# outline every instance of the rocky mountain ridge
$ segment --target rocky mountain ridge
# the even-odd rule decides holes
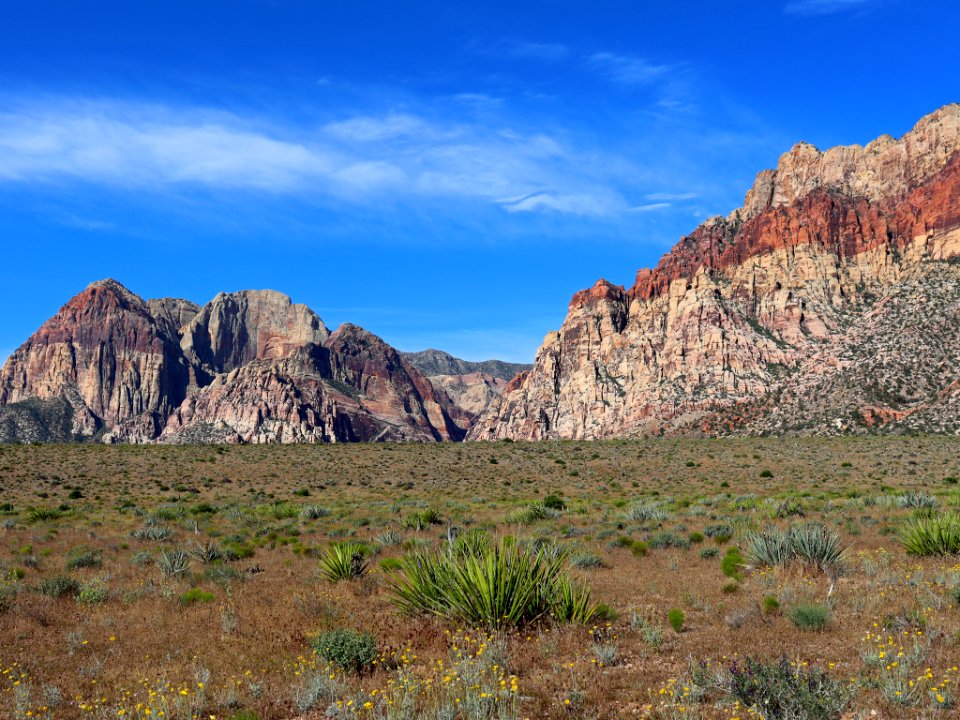
[[[902,411],[900,401],[861,398],[864,408],[851,407],[839,397],[823,399],[827,422],[814,422],[798,409],[788,422],[775,416],[772,399],[789,387],[799,403],[819,386],[817,374],[844,354],[846,334],[882,326],[886,298],[917,295],[906,287],[916,277],[945,277],[960,249],[960,105],[949,105],[926,117],[899,141],[886,136],[867,145],[836,148],[823,152],[801,143],[782,156],[776,170],[760,172],[742,207],[726,217],[711,218],[682,240],[652,269],[640,270],[630,290],[602,281],[574,295],[561,330],[547,335],[530,372],[518,377],[481,417],[468,435],[474,439],[598,438],[671,433],[894,431],[888,420]],[[883,348],[890,367],[907,365],[891,356],[923,355],[933,348],[914,339],[911,346]],[[935,387],[917,388],[918,396],[947,391],[960,375],[936,374]],[[947,296],[958,291],[956,283],[942,282],[941,306],[953,307]],[[942,418],[914,430],[954,427]],[[942,354],[933,353],[929,362],[943,362]],[[941,333],[953,326],[948,322],[936,326]]]
[[[114,280],[97,281],[69,301],[10,357],[0,371],[0,441],[68,441],[96,439],[106,442],[235,442],[441,441],[462,439],[478,410],[460,408],[440,386],[435,386],[396,350],[364,329],[346,323],[332,333],[312,310],[275,291],[247,291],[220,294],[202,308],[186,300],[167,298],[145,301]]]

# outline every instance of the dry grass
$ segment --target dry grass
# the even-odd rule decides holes
[[[313,712],[319,717],[339,700],[347,716],[388,717],[382,694],[400,693],[400,677],[437,702],[457,651],[469,659],[483,643],[498,650],[497,678],[516,703],[501,714],[533,718],[748,717],[746,709],[734,707],[713,676],[738,657],[787,658],[823,668],[851,686],[853,711],[877,710],[881,717],[952,717],[945,706],[957,698],[960,608],[951,595],[960,580],[960,557],[921,559],[907,556],[892,534],[915,510],[897,507],[898,493],[923,490],[936,496],[941,508],[957,507],[960,496],[944,478],[960,475],[960,442],[950,438],[889,438],[881,439],[779,439],[405,446],[191,447],[0,446],[0,506],[11,505],[0,518],[0,717],[113,718],[163,709],[166,717],[228,718],[247,710],[266,720],[294,717],[310,675],[329,676],[310,648],[310,636],[337,627],[367,630],[378,639],[382,660],[364,676],[337,674]],[[450,525],[561,543],[573,553],[599,556],[603,566],[574,570],[618,616],[596,627],[526,627],[498,639],[439,621],[401,616],[390,604],[379,562],[404,553],[402,545],[379,546],[365,578],[337,583],[322,580],[317,557],[330,543],[350,539],[376,547],[376,537],[390,531],[405,542],[443,543]],[[737,584],[720,572],[723,553],[746,530],[798,520],[797,511],[836,530],[849,548],[845,572],[839,578],[803,566],[745,571]],[[686,547],[657,547],[656,535],[668,532],[681,541],[718,523],[732,526],[735,536],[713,557],[701,557],[701,550],[717,546],[710,537]],[[790,608],[809,601],[831,606],[831,621],[822,631],[801,630],[790,621]],[[518,511],[552,493],[560,493],[569,508],[558,517],[517,525]],[[42,581],[67,576],[92,588],[83,601],[39,593]],[[195,550],[186,573],[165,574],[156,563],[161,550]],[[202,544],[253,550],[252,557],[201,563]],[[665,520],[628,521],[627,510],[637,503],[660,504]],[[405,526],[408,517],[429,507],[439,511],[442,522],[419,531]],[[160,542],[131,537],[150,522],[171,529],[172,539]],[[617,538],[655,540],[646,556],[635,554]],[[684,631],[675,633],[666,620],[671,607],[684,610]],[[305,504],[330,509],[329,515],[302,520],[296,511]],[[31,508],[63,508],[59,519],[30,518]],[[99,559],[68,570],[80,547]],[[644,627],[663,627],[663,643],[656,647]],[[764,611],[766,596],[778,598],[779,610]],[[901,649],[906,660],[887,667]],[[616,656],[612,667],[596,660]]]

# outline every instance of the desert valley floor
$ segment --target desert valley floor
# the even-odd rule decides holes
[[[751,659],[786,662],[781,682],[799,679],[852,717],[956,718],[960,659],[960,556],[908,555],[900,535],[912,523],[960,508],[960,439],[943,437],[752,439],[405,445],[238,446],[0,446],[0,718],[197,718],[282,720],[295,717],[442,718],[749,718]],[[448,552],[453,537],[478,539],[480,531],[497,547],[536,548],[563,560],[564,572],[590,588],[595,614],[586,624],[550,619],[492,627],[398,610],[395,591],[407,554]],[[846,548],[840,562],[758,562],[755,543],[772,527],[807,529],[819,523]],[[336,547],[351,548],[337,581]]]

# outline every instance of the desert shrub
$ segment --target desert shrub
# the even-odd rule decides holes
[[[403,557],[401,570],[394,577],[390,586],[391,598],[398,609],[407,614],[427,613],[450,619],[495,627],[528,623],[553,614],[556,620],[587,622],[596,610],[589,598],[589,589],[571,582],[565,572],[565,556],[544,548],[537,551],[505,540],[500,543],[478,548],[464,548],[460,551],[420,552]]]
[[[173,531],[168,527],[161,525],[149,525],[137,529],[132,532],[132,536],[136,539],[144,541],[161,542],[169,541],[173,536]]]
[[[61,598],[70,595],[76,595],[81,589],[80,583],[75,579],[68,576],[61,575],[43,579],[40,583],[38,588],[40,593],[49,597],[56,598]]]
[[[190,509],[190,513],[194,515],[212,515],[217,513],[217,508],[211,504],[206,502],[202,502],[194,506]]]
[[[224,559],[228,561],[234,561],[248,559],[255,555],[255,548],[247,542],[233,542],[226,545],[224,549]]]
[[[721,569],[724,575],[738,581],[741,579],[741,569],[746,563],[738,547],[729,547],[721,561]]]
[[[373,636],[368,633],[361,633],[347,629],[336,629],[321,634],[313,640],[312,646],[322,658],[342,669],[348,671],[353,671],[359,674],[370,667],[377,656],[377,645]]]
[[[536,503],[526,508],[517,511],[508,518],[508,522],[528,525],[543,520],[555,519],[560,516],[561,511],[548,507],[542,503]]]
[[[300,509],[299,516],[300,519],[306,521],[313,520],[329,516],[332,512],[330,510],[324,507],[316,505],[305,505]]]
[[[399,533],[394,530],[387,530],[380,533],[373,538],[373,542],[377,545],[384,547],[400,545],[403,541],[403,537]]]
[[[190,555],[203,564],[211,564],[223,558],[223,552],[215,542],[208,540],[193,546],[189,551]]]
[[[690,543],[687,539],[672,532],[659,532],[648,538],[647,543],[650,547],[660,549],[672,547],[683,549],[689,548]]]
[[[30,509],[27,513],[26,521],[31,524],[56,520],[62,517],[63,512],[56,508],[40,507]]]
[[[161,521],[169,522],[177,520],[184,515],[182,508],[171,506],[162,506],[151,512],[150,520],[154,522]]]
[[[368,569],[367,558],[370,552],[367,547],[359,543],[338,543],[331,545],[320,559],[320,570],[322,577],[331,582],[358,579],[364,576]]]
[[[66,568],[69,570],[84,568],[97,567],[101,565],[102,561],[102,552],[84,547],[79,547],[71,549],[67,555]]]
[[[280,520],[297,518],[301,512],[300,507],[292,503],[282,502],[274,502],[259,507],[258,510],[269,517],[276,520]]]
[[[786,532],[774,528],[770,528],[761,532],[750,532],[744,537],[749,559],[753,564],[770,566],[785,565],[795,560],[806,563],[821,570],[835,569],[841,566],[845,551],[841,545],[839,535],[818,522],[809,522],[791,526]]]
[[[719,555],[719,551],[717,548],[710,547],[700,550],[699,556],[703,559],[708,559],[716,557]]]
[[[912,520],[900,531],[899,536],[900,543],[910,554],[923,556],[932,555],[949,555],[960,554],[960,514],[949,514],[927,518],[916,518]]]
[[[731,525],[724,524],[710,524],[705,527],[703,533],[706,537],[715,538],[722,536],[728,538],[732,537],[734,531]]]
[[[545,498],[542,503],[546,508],[558,511],[563,511],[567,509],[567,505],[561,496],[555,493],[551,493]]]
[[[404,524],[407,528],[418,530],[423,530],[432,525],[440,524],[442,521],[441,516],[438,510],[432,508],[428,508],[411,514],[405,519]]]
[[[643,557],[648,553],[649,549],[649,545],[645,542],[641,540],[636,540],[631,543],[630,547],[632,554],[636,557]]]
[[[108,598],[109,590],[105,581],[98,578],[85,583],[81,587],[77,595],[77,600],[85,604],[98,604],[105,601]]]
[[[780,609],[780,602],[778,598],[774,596],[765,596],[763,602],[763,608],[765,612],[769,613],[773,613]]]
[[[667,615],[668,621],[675,633],[679,633],[682,631],[685,621],[685,614],[681,608],[673,608],[669,610]]]
[[[171,577],[184,574],[189,571],[190,560],[188,552],[179,549],[161,551],[156,557],[155,562],[163,574]]]
[[[703,542],[705,537],[702,533],[698,532],[692,532],[689,536],[690,543],[697,544]]]
[[[571,566],[580,569],[590,569],[601,568],[604,564],[602,558],[593,553],[579,553],[570,556],[570,562]]]
[[[901,508],[914,509],[935,509],[938,504],[937,498],[927,493],[921,491],[919,492],[910,492],[897,496],[895,500],[897,506]]]
[[[660,522],[665,520],[668,516],[667,511],[661,507],[659,503],[644,503],[631,506],[624,515],[625,519],[631,522]]]
[[[379,564],[380,569],[386,572],[394,572],[400,570],[402,567],[402,562],[397,558],[393,557],[389,557],[381,560]]]
[[[794,625],[803,630],[819,630],[824,628],[827,624],[830,618],[830,612],[829,608],[818,604],[810,603],[803,603],[795,606],[790,610],[789,616]]]
[[[786,658],[769,664],[747,656],[742,664],[735,662],[730,669],[730,694],[745,707],[754,709],[770,720],[838,720],[850,699],[850,693],[844,685],[818,668],[792,665]]]
[[[187,605],[198,603],[205,603],[212,602],[215,597],[213,593],[196,587],[188,590],[180,595],[179,598],[180,604]]]

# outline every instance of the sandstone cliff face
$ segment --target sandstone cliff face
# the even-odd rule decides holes
[[[471,432],[470,438],[594,438],[672,432],[701,432],[713,427],[718,413],[757,402],[817,352],[829,357],[851,325],[919,265],[960,254],[960,107],[954,104],[924,119],[901,141],[884,138],[863,148],[839,148],[823,153],[801,145],[783,157],[776,171],[761,174],[741,211],[710,220],[680,242],[653,270],[641,270],[630,291],[603,281],[574,296],[561,331],[546,335],[532,370],[490,406]]]
[[[200,310],[183,330],[181,344],[182,351],[192,362],[212,374],[227,372],[239,368],[252,360],[284,358],[298,348],[311,343],[321,344],[329,335],[329,331],[318,316],[306,306],[293,304],[288,296],[275,291],[263,290],[220,294]]]
[[[71,301],[12,355],[0,374],[0,441],[70,441],[98,437],[104,442],[236,442],[437,441],[462,439],[473,415],[459,408],[442,389],[436,388],[394,349],[360,327],[345,325],[332,334],[308,307],[292,304],[287,296],[271,291],[249,291],[219,295],[204,308],[179,298],[144,301],[110,279],[95,283]]]
[[[73,408],[73,430],[76,435],[92,435],[104,426],[112,426],[137,417],[164,418],[183,400],[188,382],[188,371],[180,356],[177,344],[151,314],[145,302],[113,280],[95,282],[68,303],[8,359],[0,373],[0,406],[33,399],[45,400],[66,397]]]

